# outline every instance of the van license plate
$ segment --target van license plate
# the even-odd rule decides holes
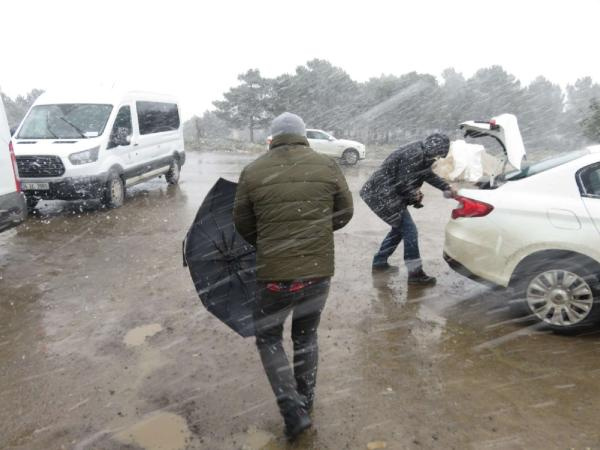
[[[35,191],[44,190],[49,190],[49,183],[35,183],[25,182],[23,183],[22,184],[22,190],[31,190]]]

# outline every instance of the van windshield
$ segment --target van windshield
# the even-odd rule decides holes
[[[543,172],[574,160],[589,153],[586,149],[572,152],[543,160],[537,163],[526,166],[520,170],[511,171],[498,178],[503,181],[509,181],[522,179]]]
[[[17,137],[19,139],[79,139],[95,137],[102,135],[112,109],[112,105],[98,104],[55,104],[51,105],[39,105],[34,107],[25,119]]]

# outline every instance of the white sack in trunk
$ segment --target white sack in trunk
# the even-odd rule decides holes
[[[434,167],[434,171],[442,177],[451,181],[458,181],[477,182],[484,174],[484,155],[488,156],[485,152],[483,145],[465,143],[464,139],[451,142],[449,153],[446,158],[439,160]]]

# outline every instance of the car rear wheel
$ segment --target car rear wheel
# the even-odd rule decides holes
[[[542,262],[535,263],[527,270],[527,274],[520,277],[516,285],[513,309],[524,309],[531,318],[542,323],[550,329],[560,332],[582,331],[598,323],[600,319],[600,290],[598,276],[585,262],[566,261],[554,263]]]
[[[357,150],[353,149],[347,149],[343,152],[342,157],[342,162],[347,165],[355,165],[359,162],[360,156]]]
[[[165,178],[168,184],[173,185],[177,184],[179,180],[180,176],[180,168],[181,170],[180,164],[178,159],[174,158],[172,162],[168,172],[165,174]]]
[[[102,200],[102,203],[106,206],[110,208],[117,208],[123,205],[125,196],[125,186],[123,180],[119,174],[115,172],[111,172],[108,178]]]

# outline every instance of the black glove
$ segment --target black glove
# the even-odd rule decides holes
[[[407,203],[412,206],[416,208],[422,208],[423,206],[421,202],[422,202],[423,196],[422,192],[419,190],[414,192],[409,195]]]

